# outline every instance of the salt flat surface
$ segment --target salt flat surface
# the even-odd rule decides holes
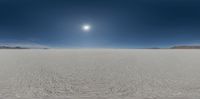
[[[68,49],[64,50],[56,49],[50,50],[0,50],[0,99],[200,99],[200,50],[144,50],[136,49],[138,50],[124,49]]]

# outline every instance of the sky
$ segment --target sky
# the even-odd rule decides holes
[[[183,44],[200,44],[200,0],[0,0],[0,43],[24,43],[37,44],[54,47],[67,48],[138,48],[161,47],[166,47]],[[81,28],[85,23],[91,26],[91,31],[85,31]]]

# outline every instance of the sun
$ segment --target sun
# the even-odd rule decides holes
[[[82,26],[82,30],[86,32],[89,32],[91,29],[91,25],[87,24],[85,24]]]

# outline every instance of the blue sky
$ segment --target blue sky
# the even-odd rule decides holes
[[[31,43],[50,46],[53,47],[76,47],[80,48],[84,47],[95,48],[136,48],[159,47],[165,47],[182,44],[200,44],[200,1],[196,0],[0,0],[0,43]],[[86,33],[80,28],[84,24],[90,24],[92,28],[90,32]]]

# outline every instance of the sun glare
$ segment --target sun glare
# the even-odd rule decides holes
[[[91,30],[91,26],[88,24],[86,24],[82,26],[82,30],[86,32],[89,32]]]

